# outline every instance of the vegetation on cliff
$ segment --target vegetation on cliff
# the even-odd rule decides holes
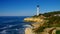
[[[45,28],[50,28],[50,27],[60,27],[60,11],[53,11],[53,12],[48,12],[48,13],[41,14],[41,13],[37,16],[37,15],[35,15],[27,19],[27,21],[31,22],[31,20],[32,20],[32,22],[40,22],[40,24],[39,25],[41,25],[41,23],[43,23],[44,22],[44,24],[42,26],[39,26],[39,28],[33,31],[37,33],[43,32],[43,31]],[[42,18],[44,21],[41,22]],[[32,18],[32,19],[31,18]],[[39,20],[38,19],[39,19]],[[30,20],[30,21],[29,20]],[[38,21],[37,21],[38,20]],[[37,26],[36,27],[37,27]]]
[[[47,14],[44,14],[44,16],[46,16],[47,18],[45,19],[50,20],[47,22],[48,27],[60,27],[59,23],[60,24],[60,11],[55,11],[55,12],[48,12]],[[48,16],[48,17],[47,17]]]
[[[53,11],[51,12],[50,12],[42,14],[43,15],[46,17],[55,16],[53,15],[60,14],[60,11]]]
[[[53,12],[49,12],[41,14],[41,12],[38,16],[36,15],[32,16],[34,17],[38,17],[42,15],[46,17],[48,17],[52,16],[56,14],[60,14],[60,11],[51,11]]]
[[[48,20],[48,22],[46,22],[43,26],[38,28],[39,29],[34,32],[42,32],[44,28],[55,27],[60,27],[60,11],[52,11],[54,12],[43,13],[45,14],[40,14],[37,16],[36,15],[32,17],[39,17],[42,15],[47,18],[43,18],[46,20]]]

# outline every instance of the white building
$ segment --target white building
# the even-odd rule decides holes
[[[37,17],[39,14],[39,10],[40,12],[39,8],[40,10],[39,5],[37,5]]]

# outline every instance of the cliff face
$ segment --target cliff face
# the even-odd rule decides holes
[[[27,22],[32,22],[32,24],[31,25],[33,26],[33,30],[32,31],[36,31],[37,33],[41,33],[41,32],[45,34],[46,33],[46,34],[55,34],[56,31],[56,29],[52,28],[52,27],[60,27],[60,11],[57,12],[49,12],[49,13],[45,13],[37,16],[36,15],[31,17],[31,18],[26,18],[23,20]],[[51,27],[52,29],[50,30]],[[47,27],[48,29],[46,29]],[[43,30],[42,32],[41,30]],[[47,32],[47,33],[46,32]]]
[[[43,32],[38,32],[40,33],[34,32],[40,29],[38,28],[41,28],[43,25],[44,27],[44,25],[47,21],[47,20],[39,18],[25,18],[24,21],[31,22],[32,22],[32,24],[31,24],[33,27],[33,29],[29,28],[26,28],[25,33],[26,34],[30,34],[28,33],[33,34],[40,34],[38,33],[43,34],[51,34],[49,33],[54,34],[55,34],[56,30],[57,29],[53,30],[51,30],[55,28],[50,29],[52,28],[47,28],[49,29],[45,28],[47,29],[43,29]],[[33,22],[34,22],[35,23],[33,23]],[[51,32],[50,33],[50,31],[51,31]]]
[[[29,27],[25,29],[25,34],[34,34],[33,30],[31,29],[33,28],[29,28]]]
[[[31,22],[42,22],[44,20],[40,18],[25,18],[24,21]]]
[[[38,29],[38,27],[42,26],[44,22],[44,20],[40,18],[25,18],[24,21],[30,22],[34,22],[34,23],[30,25],[34,26],[34,29]]]
[[[43,26],[44,23],[45,21],[44,19],[41,19],[41,18],[33,18],[32,16],[31,18],[25,18],[24,21],[27,21],[27,22],[35,22],[31,24],[33,26],[33,30],[31,29],[30,29],[32,32],[30,32],[28,31],[28,28],[26,28],[26,30],[25,30],[25,34],[34,32],[34,31],[38,30],[39,27]],[[27,30],[27,31],[26,31]],[[28,32],[27,32],[28,31]]]

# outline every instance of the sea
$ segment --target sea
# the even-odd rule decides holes
[[[31,17],[29,16],[0,16],[0,34],[25,34],[25,30],[26,26],[24,25],[29,25],[30,23],[24,21],[24,18]]]

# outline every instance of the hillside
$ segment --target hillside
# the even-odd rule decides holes
[[[48,20],[48,22],[44,22],[46,23],[41,27],[37,28],[39,29],[34,32],[41,32],[46,28],[56,27],[60,27],[60,11],[54,11],[52,12],[45,13],[43,14],[39,14],[39,16],[36,16],[36,15],[32,17],[37,17],[35,18],[40,17],[41,17],[41,15],[45,17],[47,17],[42,19]]]
[[[57,27],[59,26],[60,27],[59,23],[60,25],[60,11],[55,11],[51,12],[45,13],[43,15],[48,18],[45,18],[50,21],[47,22],[48,26],[51,26],[54,27],[52,26]]]
[[[23,19],[27,22],[32,22],[32,24],[30,25],[34,26],[32,31],[38,34],[42,33],[40,32],[48,33],[50,34],[51,33],[56,31],[56,27],[59,27],[60,27],[60,11],[52,11],[54,12],[43,13],[45,14],[41,14],[37,15],[39,16],[35,15],[29,18],[27,18]],[[34,23],[33,24],[33,22],[34,22]],[[57,29],[58,29],[59,28],[57,28]],[[46,30],[45,31],[45,29],[46,29]],[[48,32],[46,32],[46,31],[47,31]]]

